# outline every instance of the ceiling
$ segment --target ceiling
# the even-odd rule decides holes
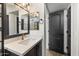
[[[47,7],[49,13],[51,13],[57,11],[66,9],[70,3],[46,3],[46,7]]]

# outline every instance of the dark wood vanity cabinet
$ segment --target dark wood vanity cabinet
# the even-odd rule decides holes
[[[5,56],[19,56],[17,55],[16,54],[9,51],[5,49]]]
[[[42,56],[42,41],[41,41],[35,45],[29,52],[24,55],[25,56]],[[5,50],[5,56],[19,56],[15,54],[14,53],[7,50]]]
[[[42,56],[42,43],[40,41],[39,43],[26,54],[24,55],[27,56]]]

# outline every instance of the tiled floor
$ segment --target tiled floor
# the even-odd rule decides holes
[[[61,54],[61,53],[50,50],[47,50],[47,56],[64,56],[64,54]]]

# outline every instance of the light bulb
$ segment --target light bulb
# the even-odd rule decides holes
[[[23,3],[21,4],[24,6],[27,4]]]

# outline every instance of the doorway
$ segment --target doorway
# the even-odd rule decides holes
[[[48,19],[48,23],[45,23],[49,25],[47,25],[48,27],[47,28],[47,32],[46,30],[48,38],[46,37],[47,42],[46,40],[46,46],[47,54],[48,56],[52,55],[53,56],[58,56],[62,55],[60,56],[67,55],[66,52],[67,54],[67,42],[68,44],[67,39],[67,14],[68,10],[67,12],[69,6],[72,4],[66,3],[46,3],[46,15],[49,15],[45,17],[47,17],[46,20]],[[48,55],[49,53],[50,55]]]
[[[49,50],[56,51],[62,53],[64,53],[64,11],[62,10],[60,11],[59,11],[49,14]]]

